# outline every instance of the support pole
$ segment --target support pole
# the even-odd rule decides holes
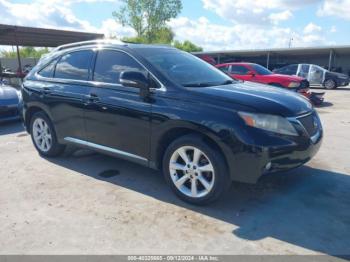
[[[220,64],[221,64],[221,58],[220,54],[218,54],[217,59],[217,63]]]
[[[19,48],[17,44],[16,47],[17,53],[17,57],[19,68],[19,72],[22,79],[22,67],[20,55]]]
[[[328,70],[331,71],[332,67],[333,54],[333,50],[331,48],[329,56]]]
[[[267,55],[266,68],[269,69],[270,59],[270,52],[268,52]]]

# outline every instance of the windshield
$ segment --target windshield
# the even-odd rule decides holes
[[[258,75],[269,75],[274,74],[271,71],[264,67],[260,65],[256,64],[252,64],[251,66],[253,69],[254,70],[255,70]]]
[[[169,78],[176,83],[186,87],[203,87],[229,84],[234,82],[231,78],[211,65],[196,57],[188,53],[177,50],[167,49],[166,51],[162,50],[158,50],[154,52],[144,52],[143,56],[160,71]]]

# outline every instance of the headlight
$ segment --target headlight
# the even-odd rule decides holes
[[[274,115],[262,114],[257,114],[242,112],[238,112],[239,116],[245,121],[246,125],[256,128],[257,128],[281,134],[294,136],[298,136],[298,134],[296,130],[292,124],[285,118],[278,116]]]
[[[287,86],[290,88],[295,88],[300,87],[300,83],[298,82],[292,82]]]

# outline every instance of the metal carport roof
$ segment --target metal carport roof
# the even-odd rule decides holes
[[[83,41],[98,39],[105,36],[102,34],[92,33],[71,31],[39,28],[19,26],[0,24],[0,45],[32,46],[37,47],[57,47],[57,46],[69,43]]]

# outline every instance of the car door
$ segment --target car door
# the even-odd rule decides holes
[[[309,75],[309,79],[310,85],[321,85],[324,81],[325,73],[325,69],[322,68],[316,65],[311,65],[310,68]]]
[[[151,104],[143,99],[138,88],[126,87],[120,84],[119,77],[121,72],[130,70],[135,71],[140,71],[146,75],[144,67],[128,54],[123,51],[105,49],[97,51],[92,82],[94,85],[90,91],[90,101],[86,107],[85,116],[85,120],[87,136],[88,141],[95,147],[101,147],[106,151],[132,157],[141,161],[146,160],[149,154],[151,125]]]
[[[65,139],[69,137],[80,139],[85,139],[85,133],[84,110],[85,106],[84,104],[86,97],[89,93],[90,87],[87,81],[90,75],[92,58],[94,53],[90,50],[82,50],[68,53],[61,56],[56,63],[53,62],[39,72],[40,78],[42,98],[50,112],[51,116],[57,135],[59,139]],[[53,75],[51,75],[51,71],[53,69]]]

